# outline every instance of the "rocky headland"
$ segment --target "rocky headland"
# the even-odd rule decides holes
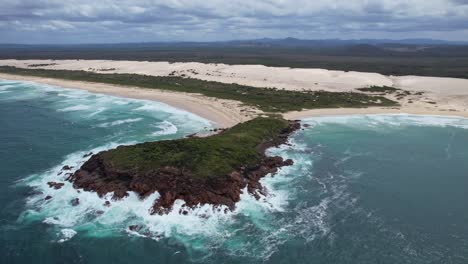
[[[240,195],[245,189],[257,198],[267,190],[260,184],[260,179],[268,174],[277,172],[279,167],[293,165],[293,160],[285,160],[280,157],[270,157],[265,154],[266,149],[286,143],[289,135],[300,128],[300,124],[295,121],[287,121],[280,118],[257,118],[252,120],[242,123],[213,136],[201,138],[195,137],[163,141],[142,143],[132,146],[121,146],[115,149],[95,154],[78,170],[69,177],[75,188],[96,192],[100,197],[113,192],[113,199],[120,199],[126,197],[129,192],[136,192],[142,199],[157,191],[161,196],[155,201],[150,211],[154,214],[163,214],[169,212],[177,199],[184,200],[187,207],[208,204],[219,206],[223,205],[232,210],[240,199]]]

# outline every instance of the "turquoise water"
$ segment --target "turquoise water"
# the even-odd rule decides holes
[[[262,182],[269,190],[269,195],[257,201],[245,193],[234,212],[225,215],[208,206],[196,208],[187,215],[179,215],[176,211],[164,216],[149,216],[148,210],[157,194],[142,202],[133,195],[106,208],[102,199],[91,193],[79,192],[67,184],[60,191],[47,188],[47,181],[61,181],[66,175],[57,175],[64,164],[78,167],[86,160],[83,155],[124,144],[181,137],[199,131],[209,129],[212,125],[206,120],[160,103],[126,99],[24,82],[0,81],[0,232],[0,253],[5,263],[133,263],[468,263],[468,120],[445,117],[386,115],[315,118],[302,121],[310,126],[291,137],[291,145],[269,150],[273,154],[293,159],[296,165],[282,169],[275,177],[266,177]],[[128,226],[134,224],[145,226],[139,233],[128,231]],[[69,201],[80,198],[80,204],[74,208]],[[54,197],[45,202],[46,195]]]

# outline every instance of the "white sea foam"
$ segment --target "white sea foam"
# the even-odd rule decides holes
[[[58,99],[52,106],[69,112],[78,111],[93,113],[104,108],[109,109],[93,119],[100,120],[98,126],[109,127],[146,120],[165,120],[157,125],[158,131],[151,135],[146,127],[141,136],[125,135],[109,135],[109,139],[117,142],[89,150],[76,152],[65,157],[63,162],[45,172],[33,175],[21,182],[36,189],[40,193],[27,198],[27,210],[20,220],[25,221],[41,221],[54,227],[57,235],[55,241],[65,241],[77,233],[84,236],[107,236],[124,235],[148,237],[156,240],[168,237],[196,250],[205,250],[211,248],[223,247],[232,240],[236,241],[236,246],[227,250],[233,254],[241,254],[251,247],[251,241],[245,237],[241,230],[258,230],[264,238],[258,245],[261,257],[269,257],[288,235],[289,229],[282,228],[282,224],[274,221],[273,215],[285,213],[288,209],[290,199],[294,192],[285,187],[294,179],[295,169],[291,167],[282,168],[274,177],[267,176],[260,181],[268,190],[268,195],[257,200],[245,190],[241,196],[241,200],[233,212],[224,213],[225,207],[215,207],[208,205],[191,208],[184,207],[184,202],[179,200],[174,205],[173,210],[166,215],[151,215],[149,210],[160,195],[157,192],[142,200],[134,193],[119,201],[111,201],[111,193],[105,197],[99,197],[94,193],[77,190],[66,180],[68,171],[61,172],[61,168],[65,165],[74,167],[72,171],[80,167],[88,158],[82,157],[91,151],[95,153],[121,145],[123,138],[134,138],[139,142],[152,139],[157,136],[199,131],[203,126],[210,127],[209,121],[167,105],[146,101],[121,99],[117,100],[126,102],[124,107],[115,107],[116,102],[111,98],[97,96],[81,91],[55,89],[60,93],[54,94]],[[46,184],[52,181],[65,183],[61,189],[55,190]],[[286,147],[271,151],[280,155],[291,150]],[[129,225],[140,225],[142,230],[129,231]],[[78,199],[79,203],[73,207],[71,200]],[[124,113],[125,118],[115,119],[120,113]],[[130,114],[135,110],[141,111],[137,116]],[[105,201],[110,201],[111,206],[105,206]],[[49,195],[53,197],[47,200],[43,199]],[[72,96],[57,96],[57,94],[64,94]],[[239,219],[246,219],[246,222],[239,222]],[[84,118],[80,115],[78,122]],[[126,144],[132,144],[137,142],[126,142]],[[186,215],[180,211],[187,211]],[[285,154],[289,157],[295,155]]]
[[[57,96],[61,97],[65,97],[65,99],[82,99],[86,97],[86,96],[93,95],[89,92],[84,90],[73,89],[58,87],[53,86],[48,88],[54,90],[52,91],[57,91]],[[39,86],[38,84],[38,89],[39,89],[43,86]],[[94,95],[97,96],[99,95]]]
[[[330,124],[340,124],[371,128],[378,128],[384,126],[402,127],[411,125],[416,126],[427,126],[448,127],[448,126],[468,129],[468,119],[460,117],[452,116],[417,115],[403,114],[374,114],[370,115],[350,115],[336,116],[316,117],[304,119],[303,122],[311,125]]]
[[[14,81],[10,80],[0,79],[0,85],[4,85],[17,84],[18,82],[19,81]]]
[[[155,126],[159,129],[161,129],[151,134],[154,136],[159,136],[175,134],[178,132],[178,128],[172,123],[167,121],[164,121],[160,123]]]
[[[88,117],[93,117],[107,110],[107,108],[105,107],[98,107],[95,111],[88,115]]]
[[[75,94],[68,92],[64,92],[62,93],[58,93],[57,96],[64,97],[68,99],[76,99],[81,98],[81,95],[77,94]]]
[[[319,204],[315,206],[309,207],[301,211],[295,223],[302,225],[306,222],[309,228],[305,228],[300,231],[302,235],[307,241],[311,241],[315,240],[318,236],[322,236],[327,235],[330,231],[329,221],[327,220],[328,216],[328,208],[331,201],[329,198],[324,198]]]
[[[141,103],[145,103],[146,101],[134,99],[117,97],[115,96],[97,94],[93,94],[89,92],[85,92],[90,96],[93,96],[96,104],[101,105],[111,106],[118,105],[126,105],[133,102],[134,103],[136,102]]]
[[[91,107],[88,105],[84,105],[80,104],[78,105],[70,106],[59,110],[59,111],[64,112],[76,111],[89,110]]]
[[[145,111],[149,112],[162,111],[166,110],[168,108],[173,108],[163,103],[157,102],[159,103],[146,103],[139,107],[134,110],[139,111]],[[146,101],[141,101],[144,102]]]
[[[10,89],[10,88],[14,88],[15,86],[14,84],[2,85],[0,83],[1,87],[0,85],[0,91],[4,91]]]
[[[186,121],[187,120],[191,120],[205,124],[207,126],[211,126],[212,124],[210,121],[203,118],[192,113],[182,110],[173,107],[163,103],[159,102],[155,103],[150,101],[140,100],[142,102],[146,102],[141,106],[135,109],[137,111],[152,112],[159,111],[165,112],[169,114],[173,114],[171,118],[177,121],[182,122]]]
[[[48,187],[47,181],[64,181],[67,175],[57,175],[63,165],[71,165],[76,169],[87,159],[82,156],[90,151],[82,151],[67,156],[63,163],[46,172],[28,178],[25,182],[43,193],[28,199],[28,210],[23,219],[38,219],[58,228],[57,241],[70,239],[77,233],[90,236],[128,235],[158,239],[168,237],[188,246],[209,251],[225,246],[234,240],[236,245],[228,249],[229,254],[252,256],[268,259],[282,243],[292,236],[300,235],[307,241],[332,234],[333,226],[330,222],[332,210],[341,207],[352,207],[356,202],[356,198],[350,196],[345,179],[339,175],[312,175],[313,162],[311,156],[320,156],[319,152],[293,137],[289,142],[292,146],[285,145],[267,151],[271,155],[279,155],[285,158],[292,158],[295,162],[294,166],[282,168],[274,177],[267,176],[260,181],[268,190],[268,195],[257,200],[244,190],[239,203],[233,212],[224,213],[223,207],[217,208],[207,205],[190,209],[183,207],[184,201],[177,200],[172,211],[166,215],[150,215],[149,210],[160,194],[155,193],[143,200],[133,193],[119,201],[111,201],[111,195],[100,198],[94,193],[75,190],[70,182],[65,182],[63,189],[55,190]],[[369,122],[374,128],[386,123],[396,126],[400,125],[406,117],[398,116],[387,117],[369,116],[361,117],[316,118],[304,122],[319,125],[323,123],[356,124],[361,125]],[[291,208],[290,203],[298,191],[310,191],[297,184],[290,184],[301,177],[310,177],[320,185],[319,194],[325,196],[310,204],[300,204]],[[156,135],[166,135],[178,133],[177,126],[181,129],[191,122],[177,122],[190,117],[184,112],[171,112],[169,106],[162,106],[165,110],[173,115],[159,125],[160,131],[155,132]],[[152,111],[161,111],[161,105],[146,102],[134,101],[141,115],[151,115]],[[136,117],[103,123],[99,126],[115,126],[131,122],[138,122]],[[95,153],[120,145],[115,143],[91,150]],[[350,151],[345,157],[337,161],[338,165],[355,155]],[[129,225],[138,225],[143,228],[138,231],[129,231]],[[254,239],[244,234],[253,230],[259,233]],[[69,201],[79,198],[79,204],[73,207]],[[111,101],[101,100],[100,104],[107,106]],[[287,213],[294,214],[289,218],[281,218]],[[111,202],[110,208],[104,205],[105,200]],[[46,195],[51,195],[52,199],[44,201]],[[192,122],[199,127],[200,122]],[[180,214],[185,209],[188,214]],[[94,110],[97,105],[91,104]],[[240,224],[239,219],[246,222]]]
[[[50,189],[46,182],[53,181],[63,182],[67,175],[57,175],[64,165],[74,166],[74,170],[80,167],[86,159],[82,156],[90,151],[81,151],[67,156],[62,163],[47,172],[29,177],[25,182],[43,193],[29,198],[27,202],[29,209],[23,216],[22,220],[29,221],[39,220],[56,227],[57,231],[56,241],[65,241],[71,238],[62,233],[61,230],[72,230],[84,236],[103,237],[126,234],[130,236],[145,237],[157,240],[164,238],[171,238],[188,247],[206,257],[210,249],[221,248],[233,255],[267,259],[292,235],[298,232],[289,223],[275,220],[274,214],[286,213],[291,196],[294,192],[285,187],[294,179],[300,163],[291,167],[284,167],[273,177],[267,176],[260,181],[268,190],[268,195],[257,200],[244,189],[235,211],[224,213],[225,207],[215,207],[208,205],[200,206],[193,208],[186,208],[183,201],[177,199],[172,211],[165,215],[150,215],[150,209],[159,196],[157,192],[142,200],[134,193],[130,193],[128,197],[118,201],[112,201],[110,194],[105,197],[98,197],[95,193],[80,191],[73,188],[72,184],[68,182],[59,190]],[[287,145],[280,148],[268,150],[272,154],[285,154],[285,158],[295,157]],[[252,228],[260,232],[261,239],[254,245],[244,232],[251,232]],[[115,143],[90,150],[94,153],[119,145]],[[132,225],[138,225],[142,229],[133,231],[128,228]],[[79,198],[79,204],[74,207],[71,203],[72,199]],[[43,200],[46,195],[53,196],[48,201]],[[104,206],[105,201],[110,201],[112,206]]]
[[[225,207],[215,207],[208,205],[199,206],[194,208],[187,208],[181,200],[176,201],[171,212],[165,215],[150,215],[150,209],[155,201],[159,198],[159,193],[154,193],[142,201],[135,193],[130,193],[128,197],[118,201],[111,201],[112,194],[109,194],[105,197],[98,197],[95,193],[82,191],[74,189],[71,183],[65,181],[67,175],[60,169],[65,165],[72,166],[74,171],[80,167],[87,158],[82,157],[90,151],[80,151],[67,156],[63,162],[45,173],[30,176],[22,182],[37,189],[41,194],[28,198],[27,202],[29,209],[23,216],[24,221],[40,219],[45,223],[55,226],[60,230],[70,230],[92,236],[105,236],[126,233],[130,235],[148,237],[157,240],[166,237],[174,238],[189,246],[194,236],[209,238],[210,243],[221,244],[230,238],[233,234],[226,230],[237,217],[241,216],[250,218],[257,227],[266,231],[274,227],[274,222],[266,221],[266,216],[274,212],[283,212],[287,206],[288,191],[277,189],[275,185],[280,184],[288,173],[286,168],[282,169],[275,177],[265,177],[261,182],[269,191],[268,196],[257,200],[244,189],[241,199],[234,211],[225,213]],[[57,238],[58,242],[63,242],[71,238],[76,233],[59,231]],[[47,182],[52,181],[66,183],[61,189],[57,190],[48,187]],[[114,143],[90,150],[94,153],[107,149],[115,147],[119,144]],[[143,228],[138,231],[129,231],[129,225],[138,225]],[[79,199],[79,204],[74,206],[70,203],[74,199]],[[105,206],[105,201],[112,202],[109,207]],[[53,197],[48,200],[43,199],[49,195]],[[244,245],[249,243],[245,240]]]
[[[59,236],[63,237],[57,241],[60,243],[62,243],[69,240],[74,237],[77,233],[77,232],[72,229],[62,229],[59,235]]]
[[[65,98],[56,102],[52,106],[56,107],[58,111],[66,112],[81,111],[92,111],[88,117],[93,117],[112,107],[128,105],[135,108],[133,110],[145,112],[152,116],[156,112],[159,119],[162,113],[166,113],[169,122],[180,124],[184,124],[184,128],[192,130],[199,129],[201,124],[205,127],[212,127],[212,122],[189,112],[175,108],[164,103],[146,100],[132,99],[106,95],[96,94],[86,91],[36,83],[27,81],[13,82],[3,80],[0,84],[7,85],[12,85],[16,87],[22,87],[28,90],[15,93],[15,96],[8,96],[8,100],[19,100],[30,99],[38,97],[49,97],[48,92],[54,92],[57,98]]]
[[[143,120],[143,118],[130,118],[128,119],[120,120],[109,122],[103,123],[99,125],[97,126],[99,127],[107,127],[116,126],[124,124],[138,122]]]

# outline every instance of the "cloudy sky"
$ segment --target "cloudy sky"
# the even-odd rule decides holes
[[[259,38],[268,37],[275,38],[292,37],[310,39],[340,38],[344,39],[377,38],[399,39],[406,38],[431,38],[449,40],[468,40],[468,0],[272,0],[0,0],[0,43],[96,43],[158,41],[204,41]]]

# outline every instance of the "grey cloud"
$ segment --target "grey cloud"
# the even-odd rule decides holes
[[[128,36],[133,36],[131,41],[186,40],[219,40],[237,38],[298,36],[304,38],[318,38],[354,36],[359,33],[364,39],[367,35],[398,36],[414,35],[420,32],[466,32],[468,23],[468,0],[385,0],[381,1],[365,0],[338,0],[332,1],[318,0],[314,1],[304,0],[263,0],[251,1],[233,0],[229,1],[217,0],[139,0],[135,1],[125,0],[118,1],[104,0],[71,0],[67,1],[49,0],[0,0],[0,42],[21,42],[32,41],[31,38],[42,39],[43,35],[53,31],[56,38],[63,42],[83,41],[88,42],[113,41],[121,42],[128,41]]]
[[[463,5],[468,5],[468,0],[451,0],[452,3]]]

